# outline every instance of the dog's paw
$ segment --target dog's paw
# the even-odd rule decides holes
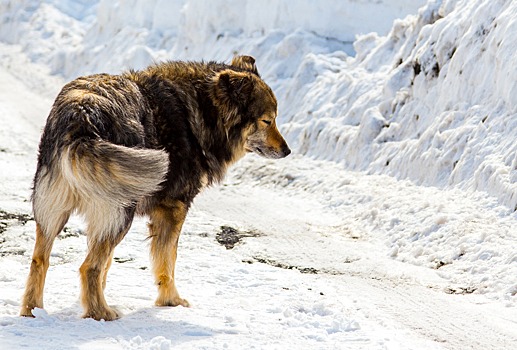
[[[35,317],[32,312],[33,308],[27,307],[23,307],[20,312],[20,316],[25,317],[29,317],[33,318]]]
[[[189,302],[185,299],[179,297],[179,296],[177,297],[164,299],[158,298],[155,303],[158,306],[166,306],[173,307],[181,305],[181,306],[185,307],[189,307],[191,306]]]
[[[112,321],[117,319],[121,317],[120,316],[119,314],[115,309],[111,308],[105,308],[107,309],[91,310],[87,311],[83,316],[83,318],[92,318],[98,321],[103,320],[108,321]]]

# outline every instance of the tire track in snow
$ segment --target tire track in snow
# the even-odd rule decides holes
[[[364,293],[368,295],[364,303],[371,303],[373,309],[377,310],[380,319],[390,315],[398,323],[413,330],[426,338],[442,344],[445,349],[510,349],[517,341],[517,336],[515,332],[515,322],[507,320],[511,317],[511,310],[496,307],[497,313],[488,305],[476,305],[468,296],[458,295],[454,296],[445,294],[441,291],[427,288],[417,285],[396,283],[385,279],[370,279],[366,281],[363,277],[363,282],[359,285],[352,283],[357,289],[356,293]],[[366,292],[370,288],[371,293]]]
[[[244,244],[235,247],[234,251],[242,255],[244,261],[254,260],[282,268],[298,267],[301,271],[310,269],[342,286],[342,298],[357,299],[358,310],[368,319],[382,324],[391,323],[396,329],[407,330],[436,343],[438,348],[451,349],[508,349],[517,343],[517,319],[511,309],[490,302],[482,295],[452,295],[445,292],[451,281],[440,278],[436,270],[400,262],[389,258],[388,248],[359,222],[347,221],[330,211],[315,198],[307,198],[304,193],[294,194],[279,186],[268,188],[229,179],[227,186],[207,191],[196,204],[195,209],[209,213],[219,219],[245,229],[251,228],[261,233],[258,237],[244,238]],[[209,203],[220,203],[216,208]],[[258,168],[262,160],[256,160]],[[349,231],[361,230],[353,234]],[[340,261],[335,257],[343,257]]]

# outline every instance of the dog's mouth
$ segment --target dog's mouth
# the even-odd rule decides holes
[[[270,159],[276,159],[283,158],[290,154],[291,150],[287,147],[287,145],[281,150],[277,150],[271,149],[267,147],[265,148],[254,145],[250,145],[252,146],[246,146],[245,149],[248,153],[254,153],[262,157]]]
[[[265,153],[258,147],[256,147],[253,151],[261,156],[266,157]]]
[[[255,153],[261,156],[266,157],[266,155],[262,150],[261,148],[257,147],[245,147],[246,152],[251,153]]]

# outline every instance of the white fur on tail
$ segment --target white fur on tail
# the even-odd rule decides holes
[[[159,190],[168,170],[169,161],[167,153],[159,150],[132,148],[117,145],[101,140],[94,140],[83,142],[77,142],[65,147],[60,157],[51,165],[51,169],[43,169],[35,181],[33,203],[35,218],[46,234],[55,235],[61,230],[62,224],[74,210],[83,215],[88,223],[88,233],[89,239],[117,233],[123,228],[126,208],[135,204],[141,199]]]

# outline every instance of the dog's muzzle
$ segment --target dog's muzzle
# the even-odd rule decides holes
[[[251,150],[253,152],[265,158],[274,159],[278,159],[287,157],[291,152],[290,148],[286,145],[279,150],[270,148],[262,147],[256,147]]]

